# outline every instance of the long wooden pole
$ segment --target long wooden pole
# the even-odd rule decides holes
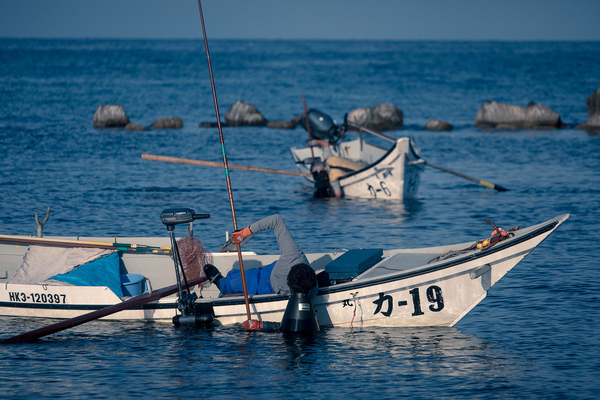
[[[509,190],[501,186],[468,176],[458,172],[442,167],[435,165],[428,161],[424,160],[426,165],[439,170],[444,171],[486,187],[499,191],[507,191]],[[351,122],[348,122],[348,124],[362,131],[391,142],[395,143],[396,139],[392,138],[374,130],[367,128]]]
[[[228,164],[226,154],[218,104],[212,69],[205,26],[202,9],[201,0],[198,0],[199,11],[200,15],[207,60],[210,78],[214,104],[221,147],[224,168],[229,197],[234,231],[238,230],[232,191]],[[238,242],[237,249],[242,283],[246,309],[247,319],[251,321],[251,317],[248,294],[240,244]]]
[[[144,153],[141,157],[143,159],[155,161],[159,161],[173,163],[185,164],[219,168],[223,168],[223,164],[218,162],[191,159],[167,156],[148,154]],[[280,170],[265,168],[240,165],[232,164],[228,164],[230,170],[231,169],[250,171],[270,173],[306,177],[312,177],[312,175],[308,173]]]
[[[4,242],[15,243],[16,245],[23,244],[33,244],[51,246],[71,247],[92,248],[97,248],[133,252],[146,252],[160,254],[169,254],[171,249],[170,247],[162,247],[133,244],[86,241],[50,238],[43,237],[43,238],[36,237],[5,235],[0,235],[0,242]]]

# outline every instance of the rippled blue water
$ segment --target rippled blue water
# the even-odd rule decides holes
[[[153,396],[168,398],[199,397],[322,397],[521,398],[595,398],[600,388],[598,278],[600,203],[600,137],[571,128],[588,120],[585,99],[599,86],[600,43],[253,41],[212,41],[210,47],[221,114],[239,99],[255,104],[268,120],[289,120],[302,112],[302,93],[309,106],[325,111],[339,121],[353,108],[389,102],[404,110],[405,128],[386,134],[414,136],[423,157],[436,164],[510,188],[499,193],[437,170],[425,170],[417,199],[389,202],[349,199],[312,200],[311,190],[297,177],[240,171],[230,173],[238,222],[241,226],[275,212],[282,214],[300,245],[308,252],[357,247],[418,247],[474,240],[490,234],[484,217],[504,227],[525,226],[568,212],[572,217],[492,289],[487,298],[454,328],[393,329],[326,329],[309,339],[262,332],[245,333],[233,328],[177,330],[169,324],[93,322],[33,343],[0,347],[3,398],[59,396],[85,398]],[[143,161],[139,155],[149,153],[221,161],[217,129],[197,127],[202,122],[215,120],[204,49],[200,41],[0,40],[0,233],[36,235],[35,215],[53,207],[44,235],[161,236],[167,234],[158,216],[165,207],[184,206],[212,215],[196,225],[196,234],[211,251],[217,251],[232,223],[223,170]],[[306,131],[243,127],[223,129],[229,163],[294,170],[288,148],[306,141]],[[553,131],[481,131],[472,127],[478,109],[486,99],[524,105],[533,100],[557,111],[569,128]],[[178,116],[185,122],[182,130],[135,132],[93,129],[92,117],[99,104],[122,103],[131,120],[148,127],[156,118]],[[1,318],[2,338],[42,326],[50,321]],[[435,133],[422,130],[428,119],[444,119],[455,126],[452,132]],[[262,253],[278,251],[273,237],[255,237],[249,248]]]

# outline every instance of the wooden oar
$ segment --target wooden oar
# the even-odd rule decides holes
[[[19,244],[32,244],[52,246],[71,247],[96,248],[111,249],[122,251],[137,252],[146,252],[160,254],[169,254],[171,249],[170,247],[160,247],[135,244],[118,243],[86,241],[62,239],[45,238],[10,235],[0,235],[0,242],[13,242]]]
[[[498,191],[507,191],[509,190],[504,187],[468,176],[455,171],[450,170],[446,168],[435,165],[428,161],[425,161],[426,165],[440,170],[446,172],[450,173],[481,185]]]
[[[148,154],[142,154],[141,158],[148,160],[175,163],[195,165],[219,168],[224,168],[222,163],[207,161],[183,158]],[[240,170],[260,172],[280,174],[297,176],[308,177],[312,177],[312,174],[305,173],[281,170],[247,166],[231,164],[228,164],[229,169],[235,169]]]
[[[118,304],[110,306],[73,318],[64,321],[15,336],[0,340],[0,344],[6,344],[37,339],[51,334],[77,326],[87,322],[101,318],[105,316],[113,314],[123,310],[152,302],[175,293],[178,291],[178,285],[175,284],[149,293],[145,293]],[[206,281],[205,276],[188,281],[190,287]]]
[[[471,177],[449,169],[435,165],[428,161],[423,159],[426,165],[440,170],[446,172],[450,173],[478,184],[498,191],[509,191],[505,188],[504,187],[475,178]],[[395,143],[396,139],[392,138],[374,130],[364,127],[349,121],[347,121],[347,124],[356,128],[362,131],[391,142]]]

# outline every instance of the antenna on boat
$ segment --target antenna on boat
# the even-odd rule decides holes
[[[308,133],[309,141],[313,140],[312,139],[310,128],[306,103],[304,95],[304,93],[302,93],[303,106],[304,110],[304,115],[306,123],[306,129]],[[315,159],[314,152],[312,144],[309,145],[309,146],[311,150],[312,160],[314,163]]]
[[[218,105],[214,80],[211,63],[206,32],[201,3],[201,0],[198,0],[198,3],[204,41],[210,78],[214,104],[217,120],[217,124],[220,140],[223,161],[223,165],[225,172],[227,186],[232,216],[234,232],[238,230],[232,191],[228,164],[225,149],[219,110]],[[238,242],[237,247],[243,291],[246,309],[247,319],[251,321],[251,316],[246,281],[240,245]]]

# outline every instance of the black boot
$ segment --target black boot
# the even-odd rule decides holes
[[[203,268],[205,275],[210,282],[216,284],[218,288],[219,286],[218,281],[223,277],[219,270],[214,266],[210,264],[206,264]]]

